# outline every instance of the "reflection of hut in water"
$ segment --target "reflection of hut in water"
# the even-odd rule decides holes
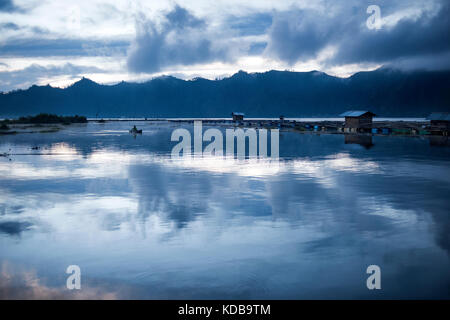
[[[345,144],[358,144],[366,148],[367,149],[371,148],[374,144],[372,142],[372,137],[371,135],[353,134],[345,134]]]
[[[435,136],[431,135],[427,138],[429,139],[430,146],[450,146],[450,141],[448,136]]]
[[[372,119],[375,115],[375,114],[369,111],[348,111],[346,112],[345,112],[340,115],[341,117],[345,117],[345,128],[364,129],[370,129],[372,126]]]

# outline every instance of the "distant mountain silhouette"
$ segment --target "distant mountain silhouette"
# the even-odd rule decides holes
[[[230,77],[219,80],[209,80],[201,78],[190,80],[183,80],[168,76],[159,77],[144,83],[131,83],[123,82],[113,85],[102,85],[85,78],[81,79],[65,89],[34,85],[26,90],[18,90],[7,93],[0,94],[0,117],[11,117],[37,114],[42,112],[63,115],[84,115],[90,117],[175,117],[229,117],[232,111],[244,112],[247,117],[276,117],[282,114],[287,117],[336,116],[347,109],[369,109],[380,116],[425,116],[432,111],[450,111],[450,71],[422,71],[406,72],[383,68],[369,72],[359,72],[348,78],[337,78],[318,71],[305,72],[271,71],[263,73],[247,73],[242,70]]]

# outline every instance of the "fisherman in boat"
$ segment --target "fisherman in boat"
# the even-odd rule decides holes
[[[139,131],[135,125],[134,126],[130,131],[130,133],[135,134],[142,134],[142,129],[140,130]]]

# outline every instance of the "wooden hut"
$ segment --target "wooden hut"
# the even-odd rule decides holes
[[[449,130],[450,128],[450,113],[446,112],[435,112],[430,114],[427,118],[430,122],[432,128],[436,129],[445,130]]]
[[[369,111],[348,111],[346,112],[345,112],[340,115],[341,117],[345,117],[345,128],[367,129],[370,129],[372,126],[372,119],[375,115],[375,114]]]
[[[242,121],[244,118],[244,113],[234,112],[232,112],[232,115],[231,113],[233,121]]]

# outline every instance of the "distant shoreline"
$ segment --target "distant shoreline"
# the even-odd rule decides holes
[[[234,121],[230,118],[94,118],[76,117],[73,119],[84,119],[84,122],[62,123],[25,123],[21,122],[15,123],[13,119],[6,125],[0,128],[0,136],[22,133],[53,133],[63,129],[70,125],[76,124],[81,125],[89,123],[95,125],[102,125],[107,123],[130,122],[130,126],[135,125],[140,129],[145,123],[155,125],[193,125],[194,121],[201,120],[204,126],[209,126],[251,128],[279,129],[285,131],[293,131],[303,133],[330,134],[336,134],[355,135],[353,134],[420,136],[432,135],[448,137],[448,129],[438,127],[424,118],[374,118],[373,122],[373,126],[365,127],[347,127],[343,118],[246,118],[243,120]]]
[[[208,118],[207,117],[201,118],[198,117],[194,118],[149,118],[151,117],[145,118],[141,117],[137,118],[116,118],[112,117],[96,118],[89,118],[88,116],[87,121],[91,122],[95,122],[103,120],[106,121],[198,121],[232,121],[232,118],[224,118],[220,117]],[[344,117],[297,117],[299,118],[294,117],[290,118],[286,117],[284,121],[309,122],[336,121],[345,121]],[[376,117],[372,119],[375,122],[397,122],[401,121],[408,122],[425,122],[429,121],[425,118],[415,117]],[[254,118],[250,117],[248,118],[244,118],[244,121],[279,121],[279,118]]]

